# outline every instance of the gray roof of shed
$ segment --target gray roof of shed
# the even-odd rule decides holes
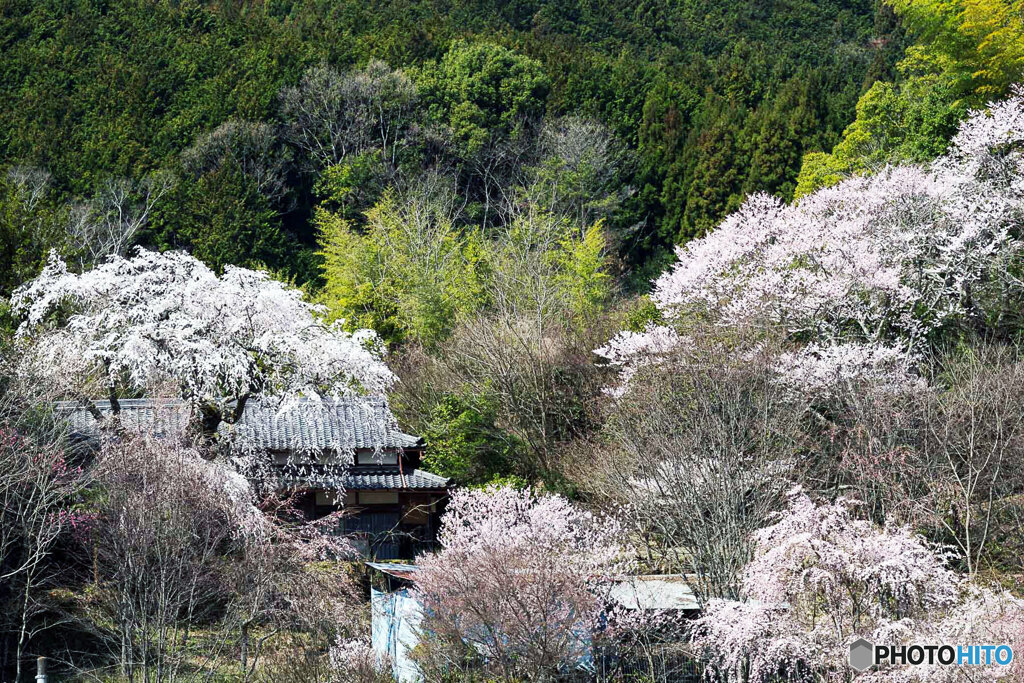
[[[632,610],[699,610],[699,604],[684,575],[643,575],[626,577],[611,588],[610,597],[625,608]]]

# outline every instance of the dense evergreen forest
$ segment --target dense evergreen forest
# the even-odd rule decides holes
[[[0,35],[0,161],[45,172],[49,181],[36,211],[60,211],[66,202],[91,202],[113,182],[126,184],[131,200],[144,202],[146,180],[165,171],[181,181],[151,202],[140,242],[161,248],[184,247],[214,266],[262,263],[306,281],[317,279],[312,208],[329,197],[328,180],[348,173],[373,172],[365,154],[376,147],[371,140],[321,156],[288,134],[299,116],[286,94],[318,67],[347,71],[377,59],[409,79],[409,110],[401,114],[400,150],[390,163],[405,174],[440,168],[459,175],[471,206],[466,221],[485,223],[489,175],[509,171],[501,157],[528,156],[528,138],[541,121],[571,115],[598,122],[609,130],[620,154],[606,190],[620,199],[608,217],[629,268],[650,275],[666,262],[666,247],[705,232],[752,191],[763,190],[790,199],[804,153],[830,150],[853,117],[857,99],[874,80],[890,76],[904,46],[904,32],[892,11],[870,0],[755,2],[517,2],[507,3],[276,1],[258,2],[4,2]],[[38,266],[43,242],[4,245],[22,278]],[[346,204],[352,216],[370,208],[393,178],[379,177]],[[225,161],[225,146],[245,145],[262,158]],[[245,164],[263,164],[272,181],[256,180]],[[4,292],[19,279],[5,277]],[[254,129],[224,129],[243,122]]]

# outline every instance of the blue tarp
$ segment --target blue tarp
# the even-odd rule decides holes
[[[375,589],[371,589],[371,607],[372,611],[371,638],[373,648],[378,657],[390,659],[395,679],[400,683],[418,683],[424,679],[419,669],[409,656],[419,641],[419,629],[422,613],[421,606],[411,595],[408,587],[396,591],[382,592]]]

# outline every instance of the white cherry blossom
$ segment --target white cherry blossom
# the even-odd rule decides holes
[[[376,334],[366,329],[349,334],[337,324],[324,324],[318,307],[304,300],[302,292],[271,278],[267,273],[229,266],[220,277],[195,258],[183,253],[158,253],[140,249],[130,258],[117,257],[80,275],[69,271],[65,263],[53,254],[40,275],[17,290],[11,300],[13,312],[22,318],[18,333],[27,346],[26,358],[36,371],[74,387],[99,378],[111,391],[154,395],[170,387],[175,394],[198,406],[226,417],[250,396],[306,397],[337,397],[358,392],[383,393],[396,379],[382,360]]]

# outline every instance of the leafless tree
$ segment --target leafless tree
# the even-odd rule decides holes
[[[715,597],[737,598],[739,573],[752,556],[751,533],[767,524],[793,480],[802,408],[775,386],[768,356],[755,344],[737,347],[710,340],[697,343],[659,365],[648,367],[632,380],[628,392],[614,402],[601,441],[575,463],[570,475],[599,499],[625,506],[651,568],[694,576],[691,584],[700,601]]]
[[[106,434],[91,473],[99,504],[88,540],[94,563],[95,612],[86,615],[93,624],[111,624],[105,631],[111,658],[125,680],[174,681],[203,679],[235,662],[243,680],[252,680],[270,642],[286,633],[303,633],[325,646],[330,635],[351,625],[358,615],[351,581],[336,563],[344,544],[329,537],[320,527],[282,518],[287,507],[268,499],[269,508],[257,507],[247,482],[182,434],[158,439],[121,430]],[[313,567],[316,562],[326,563],[320,570]]]
[[[476,197],[482,204],[481,224],[486,228],[506,229],[524,209],[520,188],[530,181],[529,166],[536,162],[538,152],[537,139],[528,122],[522,121],[515,127],[523,133],[510,137],[494,136],[479,150],[464,162],[464,195]]]
[[[487,308],[457,325],[451,340],[433,362],[444,368],[445,382],[452,387],[471,388],[474,393],[492,397],[498,406],[502,426],[526,447],[519,452],[523,473],[553,472],[557,467],[558,452],[569,442],[595,428],[594,420],[603,374],[594,364],[592,350],[612,332],[606,319],[585,317],[574,310],[560,284],[558,270],[552,257],[568,226],[550,215],[537,213],[520,218],[500,231],[491,242],[486,283]]]
[[[56,193],[50,181],[50,174],[43,169],[30,166],[12,166],[0,179],[0,191],[3,195],[4,210],[0,215],[0,249],[4,252],[3,259],[7,267],[0,274],[0,285],[8,291],[12,290],[26,279],[34,276],[50,248],[62,249],[65,244],[64,223],[65,208],[56,199]]]
[[[339,163],[347,157],[369,150],[379,150],[384,161],[392,168],[396,166],[403,138],[414,121],[416,88],[406,74],[379,61],[371,61],[362,69],[341,71],[329,66],[312,67],[304,73],[297,86],[285,88],[280,94],[282,113],[288,125],[287,132],[290,140],[319,168]]]
[[[996,526],[1000,509],[1008,506],[1020,508],[1019,496],[1024,494],[1024,363],[1014,349],[983,347],[977,351],[942,360],[937,369],[945,388],[932,394],[925,416],[927,426],[923,456],[933,469],[931,501],[934,507],[934,517],[962,554],[967,572],[973,577],[990,557],[990,546],[994,543],[1021,543],[1020,530]]]
[[[282,145],[273,126],[268,123],[231,120],[222,124],[212,131],[198,138],[192,146],[182,152],[181,159],[184,172],[195,178],[219,168],[226,163],[233,163],[258,192],[274,204],[279,203],[288,192],[287,175],[291,161],[286,149]]]
[[[549,120],[544,123],[537,140],[537,160],[524,184],[523,195],[527,202],[571,219],[582,230],[600,218],[609,216],[631,192],[630,188],[620,185],[620,179],[631,163],[627,148],[620,143],[606,126],[597,121],[576,116],[568,116]]]
[[[47,399],[32,387],[0,382],[0,640],[3,650],[0,660],[0,672],[12,673],[15,681],[21,681],[25,655],[45,631],[58,625],[61,620],[53,611],[46,595],[61,577],[62,569],[51,560],[55,546],[64,533],[83,521],[72,507],[85,482],[85,476],[67,455],[64,426],[36,408],[32,402]]]
[[[356,586],[338,561],[351,556],[351,549],[346,539],[334,535],[340,513],[308,523],[291,505],[293,500],[272,495],[263,500],[261,509],[268,517],[266,529],[270,535],[257,542],[247,543],[237,561],[232,563],[227,574],[233,595],[223,620],[238,634],[238,657],[243,681],[250,681],[259,675],[261,661],[273,641],[289,634],[301,633],[321,647],[339,632],[348,636],[361,635],[366,628],[367,615]]]
[[[111,624],[109,644],[125,680],[164,681],[189,680],[215,669],[220,661],[230,655],[227,632],[208,640],[199,656],[192,662],[195,632],[201,627],[217,629],[216,615],[231,600],[223,558],[244,541],[242,534],[261,532],[242,518],[228,480],[194,448],[174,440],[156,440],[143,436],[121,435],[105,443],[93,471],[96,487],[101,494],[94,529],[89,540],[94,559],[99,614],[93,615],[94,622]]]
[[[14,184],[23,200],[27,211],[32,211],[35,207],[45,196],[50,184],[51,174],[44,169],[31,166],[13,166],[8,171],[8,179]]]
[[[558,470],[558,457],[562,447],[595,427],[593,409],[601,387],[601,372],[592,364],[589,354],[598,332],[552,328],[541,334],[534,319],[480,316],[458,327],[441,361],[445,369],[446,380],[453,388],[468,387],[478,394],[494,397],[498,405],[501,425],[524,447],[516,450],[522,472],[531,476]]]
[[[867,512],[878,522],[909,524],[928,531],[933,539],[955,547],[966,571],[972,575],[998,562],[993,553],[1010,553],[1011,565],[1024,547],[1024,528],[1020,523],[1024,490],[1024,364],[1016,348],[983,344],[937,357],[926,387],[897,394],[878,394],[855,388],[843,398],[843,409],[833,411],[836,426],[824,440],[840,447],[833,457],[838,468],[828,475],[837,485],[850,488],[853,496],[867,504]]]
[[[168,172],[156,172],[137,182],[122,178],[108,180],[89,202],[71,205],[65,228],[72,246],[77,251],[82,266],[92,265],[111,255],[124,255],[139,233],[147,225],[157,204],[173,187],[176,181]]]

